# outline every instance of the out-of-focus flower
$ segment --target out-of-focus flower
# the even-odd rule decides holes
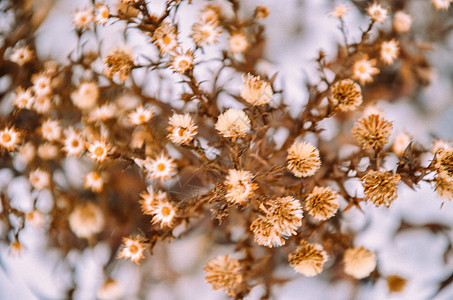
[[[434,141],[431,151],[431,153],[435,154],[439,152],[440,151],[448,150],[453,148],[451,144],[448,142],[441,139],[438,139]]]
[[[125,81],[128,77],[134,66],[134,60],[132,55],[132,51],[129,47],[124,46],[120,47],[116,47],[110,50],[107,55],[105,59],[105,69],[104,73],[106,77],[111,79],[115,78],[121,81]]]
[[[59,153],[60,147],[56,145],[51,143],[46,142],[41,144],[40,144],[37,151],[39,157],[44,160],[49,160],[57,158],[57,157]]]
[[[13,256],[20,256],[25,250],[25,248],[21,242],[20,244],[20,241],[16,239],[13,243],[10,244],[9,250],[9,254]]]
[[[84,186],[86,189],[90,189],[94,192],[101,192],[103,189],[104,185],[104,181],[100,174],[99,173],[95,171],[90,171],[84,178]]]
[[[14,102],[13,105],[21,109],[31,109],[33,104],[34,98],[31,89],[24,90],[22,87],[18,87],[16,91]]]
[[[211,21],[203,22],[205,21],[200,21],[193,24],[192,30],[192,34],[191,36],[196,45],[200,47],[206,45],[214,44],[217,43],[217,39],[222,31],[218,26],[218,21]]]
[[[292,253],[290,253],[288,257],[290,266],[294,268],[296,272],[300,273],[308,277],[314,276],[318,274],[322,271],[324,263],[328,260],[328,256],[321,245],[316,243],[309,243],[304,240],[302,240],[299,247]]]
[[[91,22],[93,22],[94,18],[93,11],[92,9],[87,7],[88,8],[78,9],[73,13],[73,22],[76,27],[83,29],[87,29]]]
[[[453,200],[453,177],[445,174],[446,173],[442,173],[437,175],[434,179],[435,186],[435,190],[438,196],[439,197],[450,201]]]
[[[75,91],[71,93],[71,99],[74,105],[81,109],[86,110],[92,109],[96,105],[99,95],[99,89],[97,84],[93,82],[85,82],[81,83]]]
[[[384,147],[384,145],[388,143],[391,132],[393,128],[393,124],[385,119],[379,114],[371,114],[360,119],[356,122],[351,132],[356,141],[361,145],[362,149],[370,149],[372,148],[378,151]]]
[[[288,149],[287,163],[288,161],[288,169],[297,177],[308,177],[314,175],[319,169],[321,165],[321,160],[319,155],[319,151],[316,147],[309,143],[302,141],[296,142]]]
[[[43,213],[36,209],[34,209],[26,214],[26,222],[34,227],[36,227],[38,228],[43,226],[45,222],[45,218],[43,214]]]
[[[173,143],[180,144],[187,144],[191,142],[194,138],[197,133],[197,126],[189,114],[173,114],[168,121],[170,126],[166,128],[171,132],[167,136]]]
[[[91,202],[85,204],[81,204],[75,207],[75,208],[71,213],[68,218],[69,224],[71,230],[77,237],[82,238],[86,238],[88,239],[95,235],[99,233],[104,229],[105,221],[103,212],[99,206]]]
[[[345,273],[355,278],[360,279],[367,277],[375,269],[376,265],[376,259],[375,254],[371,251],[361,246],[360,247],[350,248],[346,249],[343,259]]]
[[[387,64],[391,65],[398,56],[399,54],[399,45],[397,41],[393,40],[389,41],[386,41],[382,42],[381,46],[380,55],[381,60]]]
[[[174,71],[178,73],[184,74],[185,73],[193,67],[193,63],[194,59],[193,53],[190,51],[186,51],[188,52],[182,53],[176,52],[172,57],[171,66]]]
[[[60,126],[60,121],[58,120],[54,120],[48,119],[42,123],[41,130],[41,131],[43,138],[49,141],[55,141],[59,139],[60,139],[62,130]]]
[[[94,21],[101,25],[105,25],[108,20],[110,16],[110,12],[108,6],[105,4],[101,3],[97,3],[96,6],[96,13]]]
[[[122,259],[129,260],[137,264],[140,264],[140,260],[144,258],[145,244],[141,241],[141,237],[137,236],[135,239],[131,238],[123,237],[123,242],[122,247],[117,257]]]
[[[339,81],[332,85],[330,91],[330,98],[333,104],[337,109],[345,112],[354,110],[361,105],[363,100],[360,86],[356,83],[349,79],[346,79]]]
[[[51,77],[45,73],[43,72],[41,73],[32,75],[33,90],[36,96],[47,96],[51,94],[52,92],[51,81]]]
[[[13,127],[9,128],[5,128],[1,130],[0,131],[0,147],[6,149],[7,151],[11,151],[15,150],[16,146],[21,142],[20,133]]]
[[[390,172],[376,171],[370,171],[360,179],[364,188],[365,197],[372,202],[377,206],[386,205],[384,206],[389,207],[393,201],[397,198],[397,185],[401,178],[399,174],[391,174]]]
[[[411,142],[412,138],[409,134],[403,131],[402,131],[398,133],[397,133],[394,139],[393,146],[392,144],[392,149],[395,154],[399,156],[403,155],[403,154],[410,142]]]
[[[343,3],[338,6],[335,7],[333,11],[328,14],[332,17],[334,17],[339,19],[342,18],[350,9],[350,7],[344,3]]]
[[[412,24],[413,20],[412,16],[408,14],[403,11],[399,11],[394,14],[393,27],[396,32],[401,33],[409,32]]]
[[[253,191],[257,189],[258,185],[252,182],[253,176],[251,172],[243,170],[230,169],[227,176],[225,181],[225,185],[227,189],[226,198],[229,202],[234,204],[243,205],[250,198],[254,195]]]
[[[273,93],[270,83],[263,80],[261,80],[260,76],[254,76],[249,74],[245,75],[244,73],[242,80],[242,85],[240,90],[240,94],[242,98],[252,105],[257,106],[261,106],[269,103],[272,101]]]
[[[217,121],[215,125],[215,129],[221,133],[221,135],[225,137],[236,138],[245,136],[250,129],[251,128],[250,121],[249,117],[241,110],[231,108],[226,111],[219,116]]]
[[[436,10],[448,10],[448,9],[450,6],[451,0],[431,0],[432,5],[434,6]]]
[[[305,200],[305,210],[314,218],[318,220],[325,220],[331,218],[335,214],[338,209],[338,193],[328,187],[315,187],[309,194]]]
[[[96,294],[97,299],[102,300],[113,300],[122,298],[124,295],[124,291],[122,285],[117,281],[110,279],[108,279],[99,289]]]
[[[49,187],[51,178],[49,173],[38,168],[33,171],[32,170],[29,174],[29,181],[33,188],[37,189],[38,190],[42,190],[48,187]]]
[[[84,146],[85,142],[81,135],[73,128],[69,128],[64,131],[65,135],[64,146],[63,148],[67,155],[80,156],[82,152],[83,152],[85,148]]]
[[[242,32],[236,32],[231,35],[228,40],[228,43],[230,51],[235,54],[238,53],[243,53],[249,47],[249,43],[246,35]]]
[[[33,59],[34,55],[34,51],[32,51],[28,45],[26,46],[15,47],[9,57],[9,60],[21,66],[25,65],[25,64]]]
[[[239,286],[242,282],[242,272],[240,264],[238,260],[227,255],[220,255],[215,258],[208,261],[204,268],[206,274],[205,278],[208,283],[211,284],[212,288],[216,290],[221,290],[226,292],[230,295],[232,295],[235,288]]]
[[[36,149],[32,142],[27,142],[20,147],[18,151],[18,158],[22,161],[26,163],[27,165],[34,159],[36,154]]]
[[[32,108],[37,112],[43,114],[48,112],[52,105],[51,100],[49,97],[50,96],[35,96],[34,99]]]
[[[131,112],[128,116],[128,120],[131,124],[138,125],[144,124],[150,121],[154,114],[154,108],[150,107],[148,107],[138,106],[135,111]]]
[[[367,8],[367,12],[373,21],[377,22],[382,23],[387,19],[388,15],[388,8],[383,8],[380,4],[376,3],[373,3],[372,5]]]
[[[368,57],[363,57],[362,59],[358,60],[356,60],[353,66],[353,79],[359,80],[362,85],[363,85],[368,82],[372,82],[373,80],[372,76],[377,74],[379,73],[379,69],[375,67],[376,63],[375,59],[368,60]]]
[[[161,53],[166,54],[174,50],[179,44],[177,40],[177,35],[175,27],[168,22],[162,22],[160,26],[155,30],[153,34],[152,41],[158,46]]]

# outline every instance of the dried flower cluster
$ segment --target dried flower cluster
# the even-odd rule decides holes
[[[169,242],[201,236],[206,257],[202,257],[206,282],[215,290],[220,290],[237,299],[245,298],[257,285],[264,289],[263,299],[273,298],[273,287],[285,281],[275,270],[296,270],[290,276],[315,276],[324,271],[332,281],[355,278],[371,284],[380,278],[386,280],[390,292],[402,292],[407,281],[404,277],[379,271],[378,255],[364,246],[354,247],[359,229],[349,226],[348,213],[391,206],[398,198],[400,189],[419,187],[421,182],[431,184],[439,198],[453,201],[453,147],[448,141],[438,140],[431,146],[421,145],[415,134],[399,128],[398,120],[381,110],[401,99],[413,106],[420,100],[421,91],[436,77],[425,52],[428,47],[413,30],[420,27],[430,33],[437,23],[423,23],[410,13],[410,1],[359,2],[342,3],[324,15],[339,23],[340,37],[335,50],[328,55],[322,51],[309,64],[316,63],[316,74],[300,86],[304,94],[292,91],[280,69],[268,55],[267,16],[273,13],[269,7],[233,0],[205,1],[175,0],[161,1],[163,6],[144,0],[117,0],[115,5],[96,0],[72,13],[74,43],[64,62],[45,56],[37,42],[38,28],[47,15],[47,8],[24,1],[5,0],[8,5],[0,5],[1,15],[11,21],[10,28],[2,34],[0,46],[0,170],[6,174],[0,185],[1,240],[14,256],[29,251],[25,231],[31,226],[45,231],[47,246],[59,249],[63,261],[68,255],[101,245],[105,250],[102,269],[105,276],[95,298],[116,299],[126,296],[113,271],[125,263],[148,264],[151,255],[166,272],[141,272],[138,297],[144,297],[149,282],[174,281],[180,276],[167,261],[173,253],[167,249]],[[367,24],[359,24],[361,35],[351,37],[346,16],[353,11],[366,17]],[[451,1],[431,0],[427,5],[435,15],[445,17]],[[447,42],[452,25],[433,32],[433,39]],[[75,281],[60,298],[71,298],[78,287]],[[207,261],[212,250],[231,251]],[[427,228],[434,233],[445,231],[431,224]],[[14,189],[27,193],[27,197],[14,196]],[[416,228],[401,221],[401,230]],[[443,258],[447,259],[452,246],[451,240]],[[72,278],[79,269],[71,265]],[[349,284],[360,285],[359,280],[348,280]],[[303,99],[295,105],[292,99]],[[46,198],[51,205],[42,205]]]

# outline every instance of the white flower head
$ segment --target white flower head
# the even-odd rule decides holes
[[[249,131],[251,127],[249,117],[241,110],[235,109],[231,108],[233,109],[229,109],[220,115],[215,125],[216,130],[217,130],[225,137],[236,138],[245,136]]]
[[[260,79],[260,76],[253,76],[249,74],[247,75],[243,74],[243,81],[240,92],[242,98],[252,105],[259,106],[267,104],[271,102],[273,96],[273,92],[270,83]]]

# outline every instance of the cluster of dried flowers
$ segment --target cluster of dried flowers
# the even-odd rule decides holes
[[[365,7],[343,4],[335,7],[330,16],[337,19],[344,39],[337,56],[329,59],[321,52],[318,58],[320,81],[307,85],[308,101],[296,117],[290,113],[282,92],[276,88],[277,75],[260,72],[257,66],[263,55],[265,28],[262,21],[270,12],[261,5],[245,16],[238,0],[228,0],[202,6],[188,36],[182,36],[177,16],[183,6],[194,5],[189,0],[168,0],[161,14],[151,14],[146,0],[120,0],[114,7],[98,1],[73,13],[73,21],[80,44],[64,65],[40,58],[35,53],[35,29],[42,21],[27,1],[11,1],[1,9],[13,13],[17,25],[2,42],[0,56],[0,75],[11,78],[1,92],[2,104],[10,103],[0,118],[1,167],[13,170],[15,176],[26,175],[35,196],[46,189],[55,203],[51,211],[41,212],[35,204],[31,212],[17,209],[2,190],[0,218],[9,232],[1,238],[9,243],[14,254],[24,250],[21,232],[27,224],[47,228],[51,245],[66,253],[105,241],[110,247],[113,256],[139,264],[150,254],[157,243],[189,234],[199,227],[209,232],[211,246],[218,240],[235,246],[235,252],[218,256],[206,262],[204,269],[207,283],[237,299],[246,296],[254,286],[264,285],[267,298],[279,279],[271,274],[280,258],[286,256],[287,265],[305,276],[315,276],[324,270],[358,279],[380,277],[375,253],[360,245],[354,245],[354,233],[342,226],[342,214],[349,209],[360,209],[362,203],[390,207],[398,197],[398,183],[413,187],[422,181],[431,182],[439,197],[453,200],[453,146],[439,139],[432,147],[422,147],[405,132],[390,140],[394,124],[366,98],[373,88],[391,89],[385,79],[393,76],[415,56],[424,54],[410,34],[413,19],[408,12],[375,2]],[[124,23],[124,34],[137,33],[147,42],[147,52],[137,52],[129,46],[117,46],[107,49],[87,50],[82,41],[96,36],[97,30],[115,24]],[[358,41],[348,41],[344,17],[350,9],[361,9],[369,22]],[[170,85],[173,97],[147,91],[148,77],[176,79]],[[86,172],[79,186],[66,177],[68,161],[79,163]],[[323,139],[321,121],[334,119],[341,131],[330,140]],[[429,75],[414,67],[409,75],[418,87],[429,80]],[[118,291],[107,273],[107,279],[98,296],[108,298]],[[363,188],[363,197],[349,193],[345,182],[356,178]],[[392,274],[386,279],[394,291],[403,290],[405,279]],[[217,69],[201,72],[209,51],[216,54]],[[395,169],[385,169],[384,162],[390,155],[400,160]],[[226,76],[242,82],[236,91],[221,80]],[[449,9],[450,1],[431,1],[436,10]],[[288,132],[281,144],[275,140],[276,129]],[[430,165],[423,165],[420,157],[432,151]],[[226,107],[220,96],[236,103]],[[355,150],[343,155],[345,146],[352,146]],[[241,230],[240,238],[231,234],[232,230]],[[107,264],[116,264],[119,260],[112,259]],[[13,214],[20,222],[11,222]]]

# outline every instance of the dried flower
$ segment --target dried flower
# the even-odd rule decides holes
[[[43,138],[49,141],[54,141],[60,139],[62,130],[60,126],[60,122],[57,120],[52,120],[48,119],[42,123],[41,130]]]
[[[379,206],[384,205],[388,208],[397,197],[397,184],[401,178],[399,174],[393,174],[389,172],[377,171],[370,171],[360,179],[364,188],[364,192],[367,199],[374,203],[374,205]]]
[[[153,189],[151,185],[147,187],[147,191],[140,194],[140,197],[143,199],[138,202],[141,204],[141,209],[144,215],[152,215],[154,210],[154,204],[156,201],[160,201],[165,198],[167,198],[167,196],[165,192],[160,191],[156,194]]]
[[[249,198],[250,198],[254,195],[253,191],[257,189],[258,185],[252,182],[253,176],[251,172],[243,170],[230,169],[227,176],[225,181],[225,185],[227,189],[226,198],[230,203],[241,205],[245,204]]]
[[[208,283],[211,284],[212,288],[216,290],[221,290],[227,292],[231,297],[234,293],[234,289],[238,287],[242,282],[243,279],[241,267],[239,262],[237,259],[229,257],[229,255],[220,255],[215,258],[208,261],[204,268],[206,274],[205,278]]]
[[[338,193],[328,187],[315,187],[310,193],[305,200],[305,210],[313,217],[318,220],[326,220],[330,218],[335,214],[338,209]]]
[[[16,239],[13,243],[10,244],[9,250],[9,254],[13,256],[20,256],[25,250],[26,249],[20,241]]]
[[[381,47],[380,54],[381,60],[387,64],[391,65],[398,56],[399,54],[399,45],[397,41],[393,40],[389,41],[386,41],[382,42]]]
[[[300,201],[290,196],[285,197],[281,197],[264,202],[266,203],[261,203],[260,209],[265,212],[267,219],[272,223],[273,223],[279,233],[285,236],[296,235],[296,231],[302,224],[303,213],[302,208]]]
[[[281,246],[285,244],[284,237],[297,234],[296,231],[302,224],[303,213],[300,201],[289,196],[287,197],[280,197],[276,199],[271,199],[260,205],[260,209],[264,214],[259,216],[251,225],[250,228],[254,233],[256,242],[260,245],[266,246],[271,248]]]
[[[367,8],[367,12],[373,21],[377,22],[382,23],[387,19],[388,15],[388,8],[383,8],[380,4],[374,3],[372,5]]]
[[[99,95],[99,89],[96,83],[92,82],[85,82],[80,84],[76,91],[71,93],[71,99],[74,105],[81,109],[86,110],[92,109],[96,105]]]
[[[363,97],[362,99],[362,94],[360,86],[356,83],[349,79],[345,79],[340,81],[339,81],[332,85],[330,91],[330,98],[333,104],[337,109],[345,112],[350,111],[357,109],[362,103]]]
[[[111,103],[105,103],[105,104],[90,111],[89,118],[87,118],[91,121],[100,121],[104,122],[115,117],[116,116],[118,112],[117,107],[115,104]]]
[[[144,164],[144,166],[149,175],[147,178],[152,178],[155,180],[159,179],[160,180],[164,180],[173,176],[176,170],[176,166],[173,159],[166,156],[165,154],[161,153],[157,158],[151,159],[147,158]]]
[[[376,63],[375,59],[368,60],[366,56],[360,60],[356,60],[353,66],[353,78],[359,80],[362,85],[363,85],[368,82],[372,82],[373,80],[372,76],[377,74],[379,73],[379,69],[375,67]]]
[[[434,6],[436,10],[448,10],[448,9],[450,6],[451,0],[431,0],[432,5]]]
[[[106,4],[98,3],[97,2],[96,7],[97,12],[95,16],[94,21],[101,25],[105,25],[108,20],[110,16],[110,12],[108,7]]]
[[[192,30],[192,34],[191,36],[196,45],[200,47],[206,45],[214,44],[217,43],[217,39],[222,31],[218,26],[218,21],[200,21],[202,22],[197,22],[193,24]]]
[[[101,162],[105,160],[111,149],[109,144],[107,144],[106,139],[103,135],[99,140],[96,140],[91,143],[87,143],[87,149],[89,153],[89,157],[97,162]]]
[[[14,102],[13,105],[21,109],[31,109],[33,105],[34,97],[33,98],[31,89],[24,90],[22,87],[18,87],[16,91]]]
[[[138,125],[144,124],[150,121],[154,114],[154,108],[150,107],[148,107],[138,106],[135,111],[131,112],[128,116],[128,120],[131,124]]]
[[[20,147],[18,151],[18,157],[19,159],[27,164],[28,164],[35,158],[36,152],[35,146],[30,142],[27,142]]]
[[[23,46],[19,47],[16,47],[10,55],[9,58],[10,61],[15,63],[21,66],[25,65],[28,62],[32,60],[34,56],[34,52],[31,50],[29,46]]]
[[[395,154],[399,156],[403,155],[404,152],[408,146],[412,139],[412,137],[407,133],[403,131],[395,135],[394,142],[393,141],[392,149]]]
[[[59,152],[59,146],[56,145],[51,143],[46,142],[39,145],[38,150],[37,152],[39,157],[44,160],[49,160],[54,159],[58,156]]]
[[[334,17],[339,19],[341,18],[349,11],[350,7],[344,3],[343,3],[340,5],[335,7],[333,11],[329,13],[329,16]]]
[[[168,121],[170,126],[166,128],[171,132],[167,136],[173,143],[180,144],[187,144],[191,142],[194,138],[197,133],[197,127],[189,114],[173,114]]]
[[[319,151],[316,147],[309,143],[302,141],[296,142],[288,149],[287,163],[288,161],[288,169],[297,177],[308,177],[313,175],[320,169],[321,163]]]
[[[124,46],[122,47],[116,47],[110,50],[105,60],[105,69],[104,73],[106,77],[111,79],[115,78],[120,81],[124,81],[128,78],[129,74],[134,66],[134,60],[132,54],[132,50],[129,48]]]
[[[437,175],[434,179],[435,186],[435,190],[438,196],[439,197],[450,201],[453,200],[453,177],[445,174],[446,173],[442,173]]]
[[[367,277],[375,269],[376,265],[376,259],[375,254],[371,251],[361,246],[360,247],[350,248],[346,249],[343,260],[345,273],[355,278],[360,279]]]
[[[230,51],[234,54],[239,53],[243,53],[249,47],[249,43],[247,39],[247,36],[242,32],[236,32],[231,35],[228,40],[228,43]]]
[[[392,122],[387,121],[379,114],[371,114],[360,119],[356,122],[351,132],[356,141],[361,145],[362,149],[367,149],[374,148],[377,152],[384,147],[384,146],[389,140],[390,135],[393,128]]]
[[[152,221],[153,224],[159,223],[161,228],[165,227],[169,227],[169,228],[173,227],[173,222],[176,216],[177,216],[176,209],[168,200],[166,193],[162,193],[157,197],[155,197],[153,202],[152,202],[150,207],[150,211],[153,216]]]
[[[153,35],[152,40],[159,48],[162,54],[166,54],[174,50],[178,45],[176,29],[168,22],[162,22],[160,26],[155,30]]]
[[[15,150],[16,146],[21,142],[20,133],[13,127],[9,128],[5,128],[1,130],[0,131],[0,147],[1,147],[9,151],[11,151]]]
[[[215,125],[215,129],[219,131],[224,137],[236,138],[245,136],[250,129],[251,128],[250,121],[249,117],[241,110],[231,108],[226,111],[219,116],[216,124]]]
[[[144,258],[145,244],[141,241],[141,237],[137,236],[135,239],[131,238],[123,237],[122,242],[123,240],[122,248],[119,253],[117,257],[123,259],[130,260],[135,263],[140,265],[140,260]]]
[[[285,244],[285,240],[280,234],[278,230],[274,225],[271,220],[270,220],[265,216],[260,215],[257,219],[254,220],[249,229],[254,233],[254,238],[258,245],[266,246],[270,248],[275,247],[279,247]]]
[[[245,75],[245,73],[242,78],[243,81],[240,92],[242,98],[250,104],[255,106],[259,106],[267,104],[271,102],[273,94],[272,88],[270,83],[260,79],[260,76],[254,76],[249,74]]]
[[[33,108],[36,112],[41,113],[43,114],[48,112],[51,106],[51,101],[49,97],[47,96],[36,96],[34,99],[33,104]]]
[[[80,238],[86,238],[88,239],[97,234],[101,232],[104,228],[105,223],[104,216],[101,208],[97,205],[91,202],[79,205],[71,212],[68,218],[70,228],[75,235]]]
[[[26,222],[32,226],[38,228],[43,226],[45,222],[45,218],[43,214],[43,213],[36,209],[35,209],[26,214]]]
[[[431,153],[435,154],[441,151],[448,150],[453,148],[450,143],[441,139],[438,139],[434,141],[431,151]]]
[[[324,263],[328,260],[328,256],[321,245],[316,243],[309,243],[305,240],[301,240],[300,245],[293,253],[290,253],[288,257],[290,266],[294,268],[296,272],[300,273],[308,277],[314,276],[318,274],[322,271]]]
[[[402,33],[409,32],[412,24],[413,20],[412,16],[408,14],[403,11],[399,11],[395,13],[393,22],[393,26],[394,30],[398,33]]]
[[[452,177],[453,175],[453,148],[450,148],[446,149],[437,150],[434,162],[434,166],[438,174],[444,174],[444,175]]]
[[[120,282],[110,279],[108,279],[100,288],[97,292],[96,295],[96,299],[104,300],[108,300],[121,299],[124,295],[123,287],[118,283]]]
[[[387,286],[390,293],[394,293],[394,292],[398,293],[403,291],[407,283],[407,279],[404,278],[398,275],[390,275],[386,277]]]
[[[74,12],[73,17],[73,22],[75,26],[81,29],[87,29],[90,23],[94,21],[93,10],[90,8],[86,8],[82,9],[78,9]]]
[[[178,73],[184,74],[185,73],[193,67],[193,63],[194,57],[192,52],[190,51],[186,51],[188,52],[182,53],[176,52],[172,57],[171,66],[174,71]]]
[[[36,96],[40,97],[41,96],[47,96],[51,94],[52,93],[51,82],[51,77],[44,73],[38,73],[40,74],[35,74],[32,76],[33,90]]]
[[[100,174],[99,173],[95,171],[90,171],[84,178],[84,186],[86,189],[90,189],[94,192],[98,193],[102,191],[104,186],[104,181]]]
[[[33,171],[32,170],[29,174],[29,181],[33,188],[37,189],[38,190],[42,190],[48,187],[49,187],[51,178],[49,173],[38,168]]]
[[[85,142],[81,135],[73,128],[68,129],[64,131],[66,137],[64,141],[64,150],[67,154],[68,156],[72,155],[73,156],[80,156],[84,149]]]

